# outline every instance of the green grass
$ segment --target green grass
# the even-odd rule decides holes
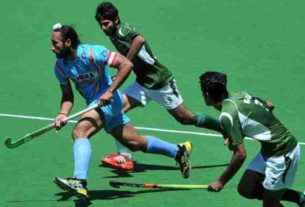
[[[303,122],[305,97],[303,91],[305,56],[305,45],[304,13],[302,9],[305,5],[303,1],[274,0],[266,1],[239,0],[233,1],[182,0],[154,1],[142,0],[122,1],[112,1],[119,7],[121,20],[134,26],[143,34],[160,61],[171,69],[175,76],[187,107],[194,112],[205,112],[215,116],[219,113],[205,106],[197,81],[200,74],[207,70],[218,70],[228,74],[230,91],[239,91],[244,90],[252,94],[273,101],[276,106],[275,113],[301,142],[305,142]],[[70,137],[72,125],[68,125],[57,136],[53,131],[14,150],[6,149],[3,144],[0,145],[1,167],[0,206],[17,207],[58,206],[192,206],[203,204],[207,207],[212,206],[261,206],[260,202],[247,200],[239,196],[236,190],[238,182],[246,166],[259,150],[259,143],[246,141],[248,158],[244,166],[219,194],[215,194],[200,190],[189,190],[166,191],[131,189],[127,188],[113,189],[108,184],[109,180],[164,183],[205,184],[214,181],[225,168],[224,164],[229,162],[231,154],[222,144],[222,140],[208,137],[168,133],[140,131],[158,136],[165,140],[175,143],[190,139],[194,146],[192,161],[194,168],[188,181],[183,179],[173,160],[160,156],[135,153],[134,157],[137,162],[137,172],[123,173],[100,166],[100,157],[116,150],[113,139],[103,131],[92,139],[93,152],[89,180],[89,192],[91,196],[89,202],[79,200],[58,189],[52,182],[53,176],[71,176],[73,170],[72,141]],[[3,1],[0,10],[1,23],[0,43],[1,47],[0,58],[1,78],[0,113],[5,113],[37,116],[54,117],[59,110],[60,90],[52,68],[56,59],[50,50],[50,40],[53,24],[59,21],[65,24],[74,24],[83,42],[93,44],[102,44],[113,50],[111,43],[99,28],[94,19],[95,8],[101,1],[49,1],[25,0],[23,1]],[[202,132],[206,130],[180,125],[161,107],[155,103],[151,103],[148,107],[131,111],[129,115],[136,126],[141,126]],[[49,124],[49,122],[0,117],[2,142],[6,136],[16,138]],[[294,187],[299,190],[304,190],[305,157],[302,155]],[[84,101],[77,94],[74,112],[85,107]],[[122,88],[133,82],[135,76],[131,76]],[[290,203],[284,206],[295,206]]]

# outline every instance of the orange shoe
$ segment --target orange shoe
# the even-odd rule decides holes
[[[125,171],[133,171],[134,169],[134,164],[133,160],[125,156],[118,153],[112,153],[108,155],[108,156],[101,159],[101,162],[105,165],[109,167],[116,168],[114,169],[119,169]]]

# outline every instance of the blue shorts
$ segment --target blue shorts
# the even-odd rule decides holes
[[[130,122],[130,120],[128,116],[123,112],[123,98],[120,92],[117,90],[113,95],[113,102],[110,104],[106,106],[100,108],[103,113],[105,121],[104,126],[105,129],[108,134],[113,128],[114,128],[121,125],[124,125]],[[98,100],[96,100],[92,102],[88,105],[90,106],[98,102]]]

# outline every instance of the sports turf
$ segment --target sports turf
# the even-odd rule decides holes
[[[232,1],[182,0],[144,0],[122,1],[112,1],[119,7],[121,20],[134,26],[143,34],[160,61],[171,69],[177,81],[187,107],[192,111],[209,113],[215,116],[218,114],[214,109],[205,107],[198,84],[198,76],[206,70],[218,70],[228,74],[229,87],[232,92],[244,90],[252,94],[273,101],[276,106],[275,113],[282,122],[288,127],[301,142],[305,142],[304,109],[305,96],[303,90],[305,72],[305,28],[304,1],[273,0],[265,1],[239,0]],[[203,204],[207,207],[224,206],[260,206],[260,202],[247,200],[237,195],[236,187],[246,164],[239,172],[225,187],[221,193],[212,193],[202,190],[172,190],[168,191],[133,189],[128,188],[114,189],[107,184],[111,180],[142,182],[196,184],[206,184],[215,180],[229,162],[231,154],[222,144],[222,140],[208,137],[173,133],[165,133],[141,130],[141,134],[151,134],[175,143],[190,139],[193,143],[194,149],[192,156],[193,170],[191,176],[187,181],[183,179],[173,160],[160,156],[135,153],[134,157],[138,164],[135,172],[125,173],[100,166],[100,158],[115,150],[114,140],[103,131],[94,136],[91,143],[93,148],[89,181],[89,201],[78,200],[57,188],[51,181],[54,176],[71,176],[73,169],[72,142],[70,135],[73,125],[68,125],[57,135],[52,131],[14,150],[6,149],[2,143],[0,149],[1,182],[0,189],[0,206],[16,207],[60,206],[192,206]],[[95,8],[101,1],[23,0],[25,1],[3,1],[0,10],[1,27],[0,40],[0,62],[1,80],[0,113],[50,117],[54,117],[59,110],[60,90],[52,68],[56,59],[50,50],[50,39],[52,31],[52,25],[58,22],[75,25],[82,41],[89,44],[102,44],[114,51],[113,47],[94,20]],[[151,103],[148,107],[131,111],[129,115],[135,125],[149,127],[202,132],[209,132],[206,130],[178,124],[164,109],[155,103]],[[50,123],[45,121],[0,117],[0,132],[1,142],[7,136],[17,138]],[[299,190],[305,190],[305,157],[303,152],[294,187]],[[246,141],[248,155],[247,164],[259,149],[259,143]],[[75,112],[85,107],[84,101],[76,94]],[[135,76],[131,76],[122,88],[133,82]],[[294,204],[283,203],[288,207]]]

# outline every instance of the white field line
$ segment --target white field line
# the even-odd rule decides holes
[[[185,134],[196,135],[200,136],[217,137],[221,137],[223,136],[219,134],[207,133],[198,132],[188,131],[173,130],[163,129],[157,128],[143,127],[136,126],[135,128],[140,130],[153,131],[164,132],[168,133]],[[55,119],[51,118],[43,117],[32,116],[28,116],[12,114],[4,114],[0,113],[0,117],[8,117],[24,119],[39,120],[52,121]],[[72,120],[67,123],[78,123],[76,122],[78,121]],[[253,139],[251,138],[246,137],[245,139],[253,141]],[[305,147],[305,143],[303,142],[299,142],[300,145],[304,145]]]

